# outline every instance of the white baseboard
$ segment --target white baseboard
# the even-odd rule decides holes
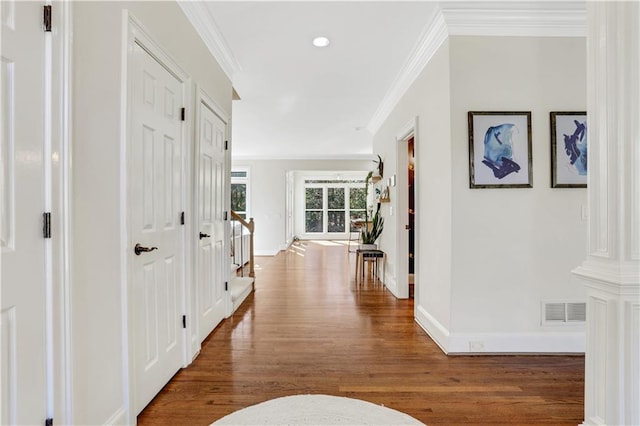
[[[126,420],[127,416],[126,415],[126,410],[124,406],[120,406],[104,424],[105,426],[118,425],[127,425],[128,423]]]
[[[449,338],[449,330],[445,327],[430,314],[419,304],[415,309],[415,320],[441,349],[445,354],[449,354],[447,350]]]
[[[551,332],[496,333],[451,333],[448,350],[448,354],[463,353],[570,353],[583,354],[585,350],[585,331],[570,331],[564,332],[555,331]]]
[[[388,274],[384,277],[385,287],[397,298],[399,298],[398,293],[397,282],[394,277]]]
[[[427,312],[422,306],[417,306],[416,311],[416,321],[446,354],[465,354],[472,353],[476,354],[517,353],[572,353],[581,354],[585,352],[585,331],[581,330],[526,332],[452,333]]]

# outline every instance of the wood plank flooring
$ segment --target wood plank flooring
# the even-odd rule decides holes
[[[191,366],[179,372],[138,417],[139,425],[206,425],[236,410],[274,398],[288,395],[317,393],[358,398],[402,411],[429,425],[551,424],[556,425],[577,425],[583,421],[584,356],[446,356],[414,321],[412,300],[397,300],[380,285],[368,280],[356,287],[353,282],[354,258],[342,243],[301,242],[274,257],[257,258],[255,291],[231,318],[227,319],[204,341],[201,353]]]

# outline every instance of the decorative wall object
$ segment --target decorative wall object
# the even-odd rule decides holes
[[[587,119],[586,112],[550,112],[551,158],[551,188],[587,188],[587,153],[588,149],[587,138]]]
[[[470,188],[529,188],[533,187],[532,169],[531,112],[479,112],[469,111],[468,116],[469,140],[469,167]]]

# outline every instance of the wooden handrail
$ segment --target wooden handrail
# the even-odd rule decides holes
[[[231,211],[231,218],[241,223],[241,225],[248,229],[250,233],[250,239],[249,256],[250,254],[249,263],[249,277],[255,277],[254,262],[254,237],[255,223],[253,218],[250,218],[249,222],[248,222],[234,211]]]

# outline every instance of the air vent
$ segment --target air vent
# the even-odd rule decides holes
[[[582,302],[542,302],[542,325],[560,324],[583,323],[586,321],[586,303]]]

